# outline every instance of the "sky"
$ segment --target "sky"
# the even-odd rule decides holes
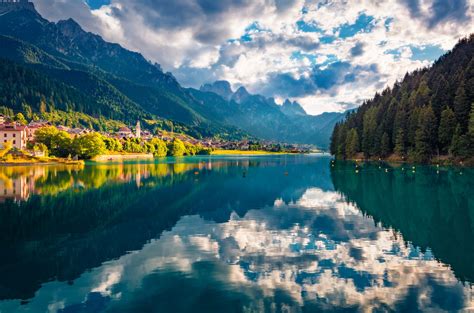
[[[459,39],[474,32],[474,0],[360,0],[356,1],[300,0],[108,0],[33,0],[39,12],[52,21],[73,18],[86,30],[101,35],[105,40],[118,43],[128,49],[142,53],[148,60],[160,63],[163,69],[172,73],[183,86],[199,88],[202,84],[220,80],[228,80],[235,89],[243,85],[252,93],[273,97],[280,103],[287,98],[300,102],[308,113],[339,112],[356,107],[379,91],[402,79],[405,73],[427,66],[453,47]]]

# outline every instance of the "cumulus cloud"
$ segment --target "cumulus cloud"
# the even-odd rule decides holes
[[[203,0],[185,0],[167,1],[139,0],[135,1],[113,0],[106,2],[94,1],[93,9],[78,0],[34,0],[40,12],[48,18],[56,20],[73,16],[86,29],[100,34],[107,40],[120,43],[127,48],[143,53],[148,59],[160,63],[166,71],[172,71],[184,86],[196,87],[214,80],[228,80],[234,87],[244,85],[253,93],[260,93],[277,98],[289,97],[302,103],[307,111],[314,114],[326,111],[339,111],[358,105],[376,92],[402,78],[406,72],[429,65],[441,52],[452,48],[458,39],[474,31],[474,0],[391,0],[383,1],[363,0],[355,2],[340,1],[230,0],[217,1]],[[426,48],[434,53],[430,55],[418,53]]]

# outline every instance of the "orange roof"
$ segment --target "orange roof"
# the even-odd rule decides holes
[[[2,124],[4,125],[0,125],[0,131],[23,131],[28,128],[26,127],[28,126],[18,125],[14,125]]]

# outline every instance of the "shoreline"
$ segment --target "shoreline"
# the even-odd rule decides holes
[[[110,162],[128,160],[149,160],[154,159],[154,158],[153,154],[141,153],[135,153],[131,154],[110,154],[100,155],[95,157],[88,161],[97,162]]]
[[[369,158],[355,158],[343,159],[333,158],[337,161],[343,161],[364,162],[380,162],[396,164],[422,165],[441,166],[448,166],[469,167],[474,167],[474,159],[462,160],[444,159],[446,158],[438,159],[432,159],[427,162],[418,162],[411,160],[405,160],[398,158],[392,158],[377,158],[373,159]]]
[[[0,162],[0,167],[3,166],[7,167],[22,166],[34,166],[41,165],[39,166],[64,165],[76,166],[79,165],[83,165],[86,163],[82,160],[78,160],[80,161],[51,161],[39,162],[41,161],[35,162],[28,161],[20,162]]]
[[[287,155],[306,154],[308,153],[294,152],[275,152],[259,150],[258,151],[236,150],[216,150],[210,153],[211,156],[254,156],[275,155]]]
[[[154,157],[153,154],[137,153],[132,154],[121,154],[101,155],[89,160],[78,160],[76,161],[63,159],[39,160],[20,160],[11,162],[0,162],[0,167],[29,166],[49,166],[58,165],[75,166],[88,164],[127,161],[143,161],[160,160],[173,159],[182,157],[165,156],[167,157]],[[233,157],[259,156],[292,155],[308,155],[313,153],[287,152],[252,151],[234,150],[217,150],[208,155],[183,156],[183,158],[190,157],[215,157],[224,156]],[[319,154],[324,152],[315,152]]]

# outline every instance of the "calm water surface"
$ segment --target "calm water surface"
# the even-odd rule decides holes
[[[220,157],[190,158],[143,163],[88,165],[80,167],[0,167],[0,312],[315,312],[322,311],[367,312],[474,311],[474,169],[395,166],[374,164],[332,163],[329,157],[310,156]]]

